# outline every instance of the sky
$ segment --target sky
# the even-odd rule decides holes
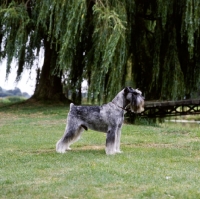
[[[35,89],[36,77],[36,69],[39,68],[37,67],[42,68],[44,57],[44,51],[41,47],[39,54],[36,58],[33,65],[31,70],[29,69],[24,69],[23,73],[22,73],[20,81],[16,82],[16,73],[17,75],[16,61],[14,60],[11,64],[11,71],[6,80],[6,61],[5,59],[0,62],[0,87],[7,90],[12,89],[13,89],[16,87],[20,89],[22,93],[23,92],[27,92],[30,96],[33,95]]]
[[[16,82],[17,67],[16,69],[15,67],[15,63],[12,63],[11,66],[11,71],[9,75],[8,74],[8,78],[6,81],[6,62],[5,60],[1,62],[0,63],[0,87],[7,90],[12,89],[13,89],[16,87],[18,87],[21,91],[22,92],[26,92],[30,95],[33,95],[35,89],[36,73],[36,67],[34,66],[32,70],[27,70],[27,69],[22,73],[22,77],[20,81],[18,82]]]

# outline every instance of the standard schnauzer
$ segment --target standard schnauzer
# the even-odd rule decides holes
[[[83,131],[88,129],[88,128],[93,130],[102,132],[107,133],[106,144],[106,148],[105,150],[107,155],[118,153],[120,153],[120,143],[121,129],[124,118],[124,114],[128,106],[132,112],[139,113],[144,110],[144,98],[141,93],[138,89],[134,89],[130,87],[126,87],[116,95],[114,99],[110,102],[101,106],[75,106],[72,102],[70,105],[70,110],[68,114],[66,130],[62,138],[57,142],[56,147],[56,151],[60,153],[65,153],[66,150],[71,150],[70,145],[79,139]]]

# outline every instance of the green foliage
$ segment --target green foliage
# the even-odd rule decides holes
[[[90,93],[93,98],[106,101],[110,99],[121,89],[125,86],[127,80],[133,85],[140,88],[145,94],[147,99],[176,99],[183,98],[186,94],[193,97],[200,85],[200,37],[199,39],[200,25],[199,21],[200,15],[200,2],[195,0],[158,0],[142,1],[120,0],[98,0],[94,1],[84,0],[69,1],[61,0],[58,1],[54,0],[45,1],[35,0],[24,1],[1,1],[0,6],[0,44],[1,42],[0,60],[7,57],[7,75],[10,71],[10,64],[13,59],[17,59],[18,67],[17,78],[19,79],[24,67],[31,68],[41,49],[43,48],[47,51],[51,48],[55,51],[55,56],[51,66],[52,76],[63,74],[67,80],[67,87],[80,90],[80,86],[83,79],[88,80]],[[50,43],[49,47],[45,43]]]
[[[176,41],[174,41],[175,37],[175,35],[173,35],[169,45],[168,49],[166,53],[166,56],[164,60],[162,72],[162,80],[161,95],[163,99],[182,99],[182,96],[183,98],[185,92],[184,81],[184,76],[182,71],[181,70],[180,62],[179,61],[178,57]],[[170,91],[169,88],[168,90],[169,85],[173,82],[173,86]],[[171,34],[175,34],[175,30],[172,30]]]
[[[148,48],[148,51],[153,58],[152,61],[152,78],[150,81],[150,92],[151,98],[170,99],[178,99],[183,98],[184,94],[188,94],[192,97],[196,97],[192,94],[197,91],[200,84],[199,82],[200,78],[200,69],[198,61],[199,59],[199,37],[200,24],[198,19],[199,15],[200,5],[198,1],[189,1],[185,0],[179,1],[166,1],[158,0],[156,3],[150,2],[145,16],[148,16],[149,24],[153,21],[157,24],[152,31],[153,37],[151,41],[155,43],[152,49],[152,54]],[[157,93],[157,97],[153,96],[152,93]],[[148,6],[145,3],[144,6]]]
[[[121,89],[124,71],[126,64],[127,58],[126,33],[126,14],[125,5],[120,1],[116,1],[112,4],[107,2],[106,0],[104,4],[102,1],[98,1],[93,7],[94,15],[94,23],[93,42],[93,46],[92,50],[94,54],[94,60],[89,60],[88,64],[92,65],[92,69],[91,86],[90,88],[92,93],[99,94],[99,93],[110,94],[109,99]],[[106,80],[106,75],[109,77]]]
[[[66,17],[66,26],[64,29],[65,31],[61,39],[61,48],[59,56],[59,64],[60,70],[68,71],[69,74],[72,68],[73,68],[73,64],[74,58],[77,52],[76,53],[77,46],[81,41],[81,37],[84,29],[85,24],[86,8],[85,0],[81,0],[73,1],[73,0],[68,2],[66,10],[67,14],[65,13]]]
[[[185,36],[186,34],[188,45],[188,49],[190,57],[192,58],[195,52],[194,53],[195,41],[195,35],[196,33],[198,37],[199,35],[199,27],[200,23],[199,21],[200,11],[199,6],[200,8],[200,2],[195,0],[186,0],[186,5],[183,9],[183,13],[182,28],[182,36]]]

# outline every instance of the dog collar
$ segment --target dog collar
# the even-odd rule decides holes
[[[127,111],[129,110],[124,108],[120,106],[119,106],[113,102],[112,103],[119,108],[123,109],[123,110]]]

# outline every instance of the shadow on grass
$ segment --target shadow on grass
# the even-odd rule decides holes
[[[79,147],[75,147],[71,150],[67,151],[66,152],[62,154],[63,153],[57,153],[55,148],[44,149],[40,149],[32,150],[34,149],[26,150],[17,150],[15,151],[21,154],[32,154],[36,155],[49,154],[58,154],[56,155],[60,156],[58,155],[63,156],[70,154],[70,155],[74,154],[74,155],[78,153],[81,154],[91,154],[91,153],[95,155],[100,154],[104,154],[105,156],[105,151],[104,146],[83,146]]]

